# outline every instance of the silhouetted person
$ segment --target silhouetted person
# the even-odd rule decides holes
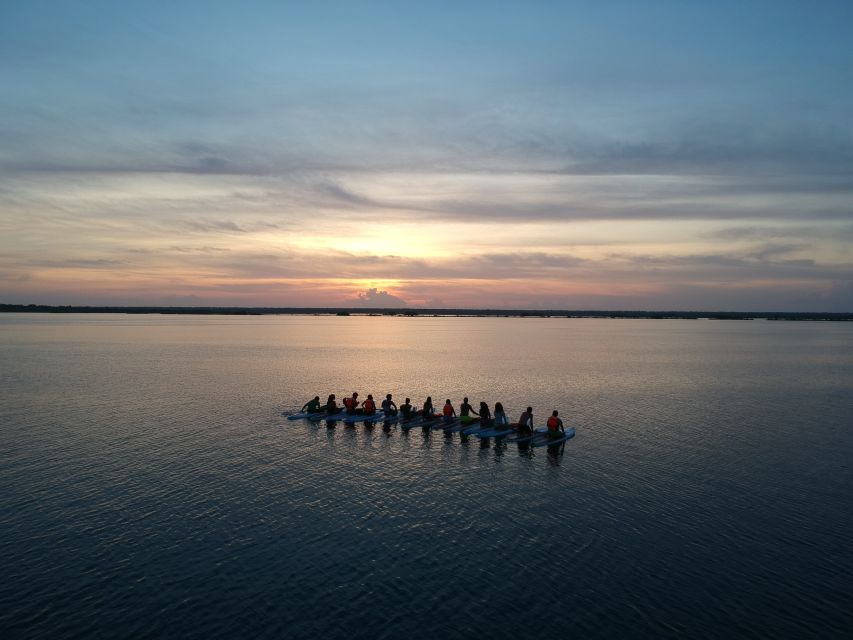
[[[358,401],[358,393],[354,391],[350,398],[345,398],[343,402],[345,407],[346,413],[350,415],[357,414],[359,406]]]
[[[376,405],[373,399],[372,394],[368,394],[367,398],[362,404],[363,411],[364,415],[374,415],[376,412]]]
[[[521,415],[518,421],[518,430],[519,434],[524,434],[528,435],[533,433],[533,424],[532,407],[527,407],[525,411]]]
[[[387,416],[392,416],[397,414],[398,410],[396,403],[392,399],[392,394],[388,393],[383,401],[381,406],[384,414]]]
[[[421,411],[423,418],[426,420],[432,419],[434,413],[434,409],[432,401],[431,396],[428,396],[425,401],[423,407]]]
[[[336,402],[336,398],[335,394],[329,394],[326,405],[326,411],[328,415],[333,415],[338,413],[338,408]]]
[[[410,398],[407,397],[402,405],[400,405],[400,410],[403,420],[409,420],[412,418],[414,410],[411,404]]]
[[[493,424],[491,413],[489,408],[486,402],[481,401],[479,410],[480,424],[481,428],[490,428]]]
[[[496,402],[494,409],[494,422],[495,426],[502,427],[508,426],[508,419],[501,402]]]
[[[300,411],[304,412],[313,413],[317,413],[321,411],[321,405],[319,396],[315,396],[312,400],[308,401],[302,408]]]
[[[551,440],[557,438],[566,433],[565,432],[562,420],[558,416],[558,411],[554,410],[551,416],[547,419],[548,436]]]
[[[447,399],[442,411],[443,415],[444,422],[450,422],[456,417],[456,413],[450,399]]]
[[[472,405],[470,405],[467,397],[463,397],[463,402],[460,407],[460,414],[459,414],[462,419],[470,419],[470,413],[479,416],[479,414],[474,411]]]

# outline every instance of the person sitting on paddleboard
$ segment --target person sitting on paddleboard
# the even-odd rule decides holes
[[[504,427],[508,426],[508,419],[501,402],[496,402],[494,409],[494,423],[496,427]]]
[[[316,413],[321,411],[321,405],[319,396],[315,396],[312,400],[309,401],[302,407],[301,412]]]
[[[434,412],[431,396],[428,396],[425,401],[423,407],[421,411],[422,415],[425,420],[432,419]]]
[[[558,411],[554,410],[547,421],[548,435],[549,439],[557,438],[565,434],[565,432],[562,420],[558,416]]]
[[[367,398],[362,404],[363,411],[364,415],[374,415],[376,412],[376,405],[373,399],[372,394],[368,394]]]
[[[532,407],[527,407],[525,411],[521,415],[518,422],[518,430],[520,434],[531,434],[533,430],[533,424]]]
[[[479,414],[474,411],[472,405],[470,405],[467,397],[463,397],[463,402],[460,407],[460,417],[464,423],[472,420],[469,414],[473,413],[475,415],[479,417]]]
[[[329,394],[326,405],[326,411],[329,416],[334,415],[338,413],[338,408],[336,402],[336,398],[335,394]]]
[[[396,415],[398,410],[396,405],[392,399],[392,394],[388,393],[386,396],[385,400],[383,400],[381,405],[383,412],[386,416],[391,416]]]
[[[447,399],[442,411],[443,415],[444,422],[451,422],[455,418],[456,414],[454,407],[453,407],[450,399]]]
[[[350,398],[345,398],[343,402],[345,407],[346,413],[351,415],[359,412],[358,397],[358,393],[354,391]]]
[[[413,412],[413,408],[410,402],[410,398],[407,397],[402,405],[400,405],[399,409],[402,415],[403,420],[410,420],[412,416]]]
[[[486,402],[481,401],[479,410],[480,424],[481,428],[489,428],[493,426],[493,421],[490,410]]]

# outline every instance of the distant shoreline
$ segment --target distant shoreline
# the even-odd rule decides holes
[[[814,321],[853,321],[853,313],[829,312],[752,312],[706,311],[573,310],[477,309],[384,308],[357,308],[345,307],[325,308],[303,307],[184,307],[150,306],[104,306],[0,304],[0,313],[18,313],[22,312],[39,313],[113,313],[136,314],[199,315],[259,315],[392,316],[415,317],[421,316],[464,317],[599,318],[630,319],[668,319],[763,320]]]

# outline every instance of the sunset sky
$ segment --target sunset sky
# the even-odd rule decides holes
[[[758,1],[672,2],[3,2],[0,6],[0,303],[285,306],[395,305],[513,308],[853,311],[853,2]]]

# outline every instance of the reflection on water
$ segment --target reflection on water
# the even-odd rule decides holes
[[[845,598],[852,578],[849,499],[853,370],[853,326],[841,323],[804,323],[492,318],[71,316],[0,314],[0,518],[1,526],[0,628],[25,638],[88,635],[212,637],[442,637],[554,635],[613,636],[770,637],[839,636],[852,623]],[[355,392],[405,397],[502,402],[513,420],[530,404],[538,425],[555,408],[578,433],[558,451],[398,425],[289,422],[281,416],[318,394]]]

